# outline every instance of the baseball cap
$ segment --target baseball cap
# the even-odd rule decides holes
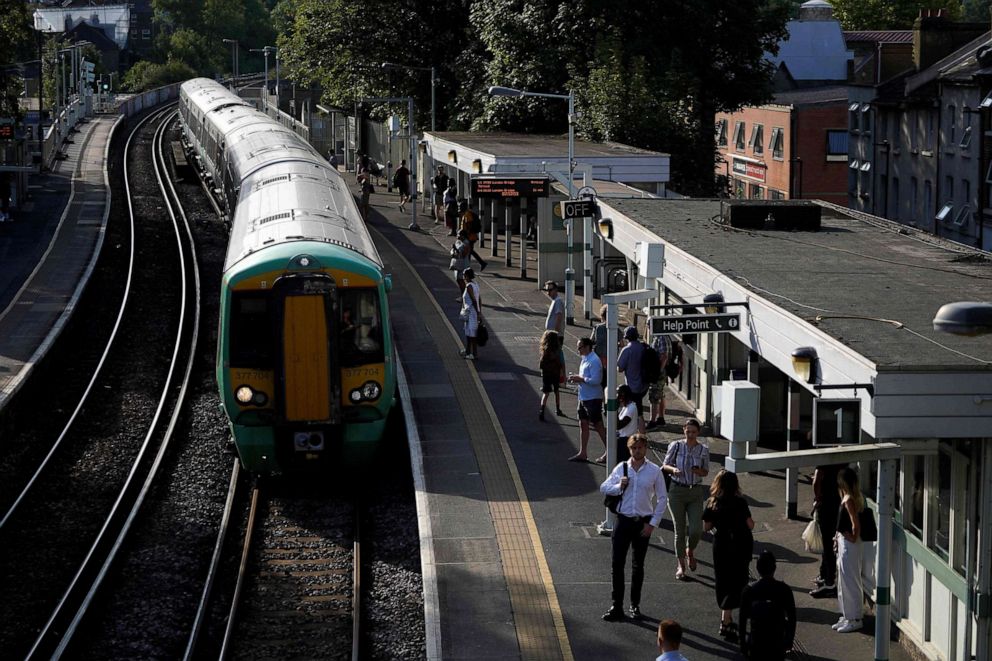
[[[635,340],[639,337],[637,329],[633,326],[628,326],[625,330],[624,335],[625,340]]]
[[[558,287],[555,281],[547,281],[541,291],[549,291],[553,289],[557,290]]]

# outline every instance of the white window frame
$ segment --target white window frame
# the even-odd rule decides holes
[[[717,137],[717,145],[723,147],[727,146],[727,129],[728,119],[723,119],[718,122]]]
[[[762,155],[764,150],[763,139],[763,124],[755,123],[752,127],[751,134],[748,147],[749,146],[755,155]]]
[[[954,207],[953,202],[948,202],[938,211],[935,217],[938,221],[944,222],[947,217],[952,213]]]
[[[744,141],[745,123],[743,120],[735,120],[734,139],[734,147],[735,151],[744,152],[746,145]]]
[[[769,150],[771,150],[773,158],[777,160],[784,160],[784,129],[780,127],[772,127],[771,137],[769,143]]]
[[[961,207],[956,214],[953,221],[955,225],[960,227],[965,225],[968,221],[970,217],[970,205],[966,203],[961,206]]]
[[[959,147],[966,150],[970,148],[973,130],[971,126],[966,126],[962,134],[962,138]]]

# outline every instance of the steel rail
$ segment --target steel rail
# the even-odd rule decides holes
[[[251,502],[236,584],[228,616],[220,651],[218,658],[222,661],[227,658],[231,651],[239,604],[247,572],[254,529],[258,516],[258,503],[260,490],[257,484],[252,491]]]

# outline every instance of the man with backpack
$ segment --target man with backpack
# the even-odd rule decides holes
[[[649,381],[648,398],[651,405],[650,415],[646,426],[649,431],[666,425],[665,416],[666,403],[665,396],[668,378],[667,367],[673,353],[672,349],[673,343],[669,335],[662,334],[654,336],[651,346],[657,355],[659,368],[655,379]]]
[[[438,165],[437,170],[437,174],[432,178],[433,200],[433,211],[435,224],[439,224],[444,217],[444,195],[449,183],[449,178],[443,165]]]
[[[474,246],[477,241],[482,230],[482,223],[478,216],[470,207],[467,200],[461,199],[459,202],[460,224],[459,229],[467,234],[471,247],[471,256],[475,258],[480,264],[480,272],[485,270],[488,264],[474,249]]]
[[[796,608],[792,591],[787,584],[774,578],[776,563],[774,555],[766,549],[760,555],[756,566],[760,579],[743,590],[740,608],[740,648],[746,658],[772,661],[783,660],[793,645],[796,626]]]
[[[647,363],[658,364],[657,354],[652,348],[639,341],[639,335],[637,329],[633,326],[628,326],[623,334],[627,344],[619,354],[617,364],[619,371],[624,374],[625,382],[631,389],[631,401],[637,405],[638,419],[638,432],[643,434],[645,430],[645,424],[643,416],[643,400],[650,382],[644,379],[645,354],[650,351]]]

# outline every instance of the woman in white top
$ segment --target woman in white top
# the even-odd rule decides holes
[[[627,446],[627,439],[638,431],[638,413],[636,404],[633,400],[631,389],[626,385],[620,385],[617,390],[618,411],[617,416],[617,426],[618,434],[616,463],[625,461],[631,457]]]
[[[464,321],[464,326],[466,341],[466,349],[459,354],[468,360],[475,360],[477,356],[477,349],[476,336],[481,316],[481,301],[479,285],[475,281],[475,274],[473,268],[465,268],[462,272],[462,276],[465,282],[465,288],[462,294],[462,308],[460,316]]]

